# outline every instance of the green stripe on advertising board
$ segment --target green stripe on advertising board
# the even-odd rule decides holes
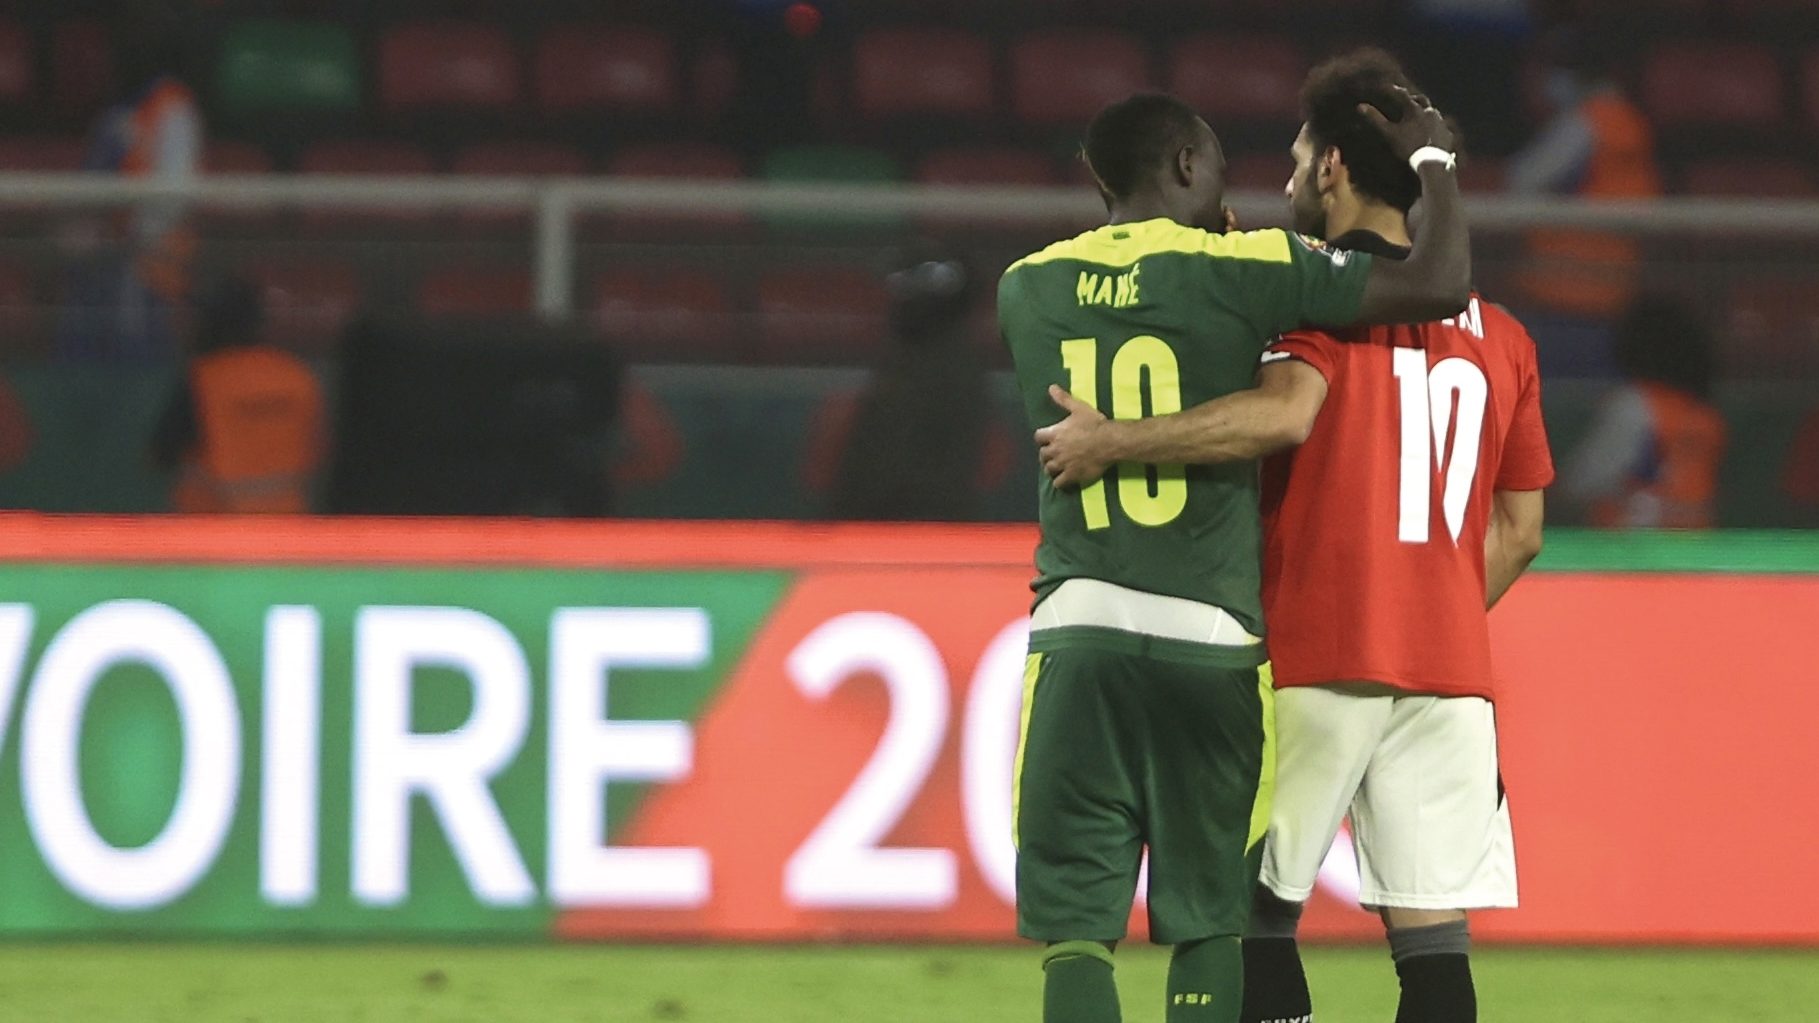
[[[1626,532],[1574,529],[1548,530],[1545,548],[1535,565],[1536,570],[1567,572],[1661,572],[1758,574],[1819,573],[1819,531],[1648,531]]]
[[[607,717],[616,722],[691,722],[713,696],[790,582],[781,572],[625,572],[0,565],[0,599],[11,636],[29,620],[29,641],[0,651],[0,821],[0,874],[9,880],[0,904],[0,933],[97,930],[233,933],[469,932],[543,934],[552,916],[547,886],[552,650],[557,609],[686,609],[706,626],[706,645],[688,665],[639,667],[636,649],[607,671]],[[355,897],[356,735],[360,726],[353,685],[357,659],[411,640],[370,608],[463,608],[482,617],[430,620],[429,645],[476,643],[523,682],[526,717],[521,740],[501,743],[500,766],[483,793],[504,829],[489,854],[469,841],[465,865],[427,797],[411,796],[407,813],[409,857],[397,892],[376,899]],[[314,895],[283,906],[263,897],[265,744],[263,718],[272,608],[310,608],[318,618],[320,667],[314,674],[289,646],[291,675],[319,676],[318,808],[308,826],[316,831]],[[111,872],[96,846],[135,847],[173,832],[180,787],[191,797],[209,785],[182,785],[183,734],[172,686],[133,648],[172,648],[199,639],[227,670],[239,735],[238,786],[226,832],[192,883],[175,878],[185,857]],[[428,662],[409,672],[409,731],[423,734],[458,728],[475,708],[468,670]],[[73,759],[88,825],[74,828],[54,770],[68,734],[79,735]],[[42,671],[58,677],[45,691],[69,690],[85,656],[97,680],[84,709],[33,697]],[[604,785],[608,837],[632,815],[643,786],[630,780]],[[92,633],[63,645],[54,664],[45,656],[78,617]],[[507,882],[477,897],[470,876],[477,868]],[[613,642],[635,648],[648,638],[629,626]],[[293,737],[309,731],[302,715],[278,726]],[[121,663],[109,667],[93,659],[109,646]],[[19,767],[28,753],[34,757],[31,785]],[[394,829],[399,814],[373,816]],[[587,720],[602,716],[597,698]]]

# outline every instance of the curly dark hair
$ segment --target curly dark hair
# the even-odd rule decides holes
[[[1382,49],[1366,48],[1331,59],[1312,69],[1301,92],[1301,112],[1317,154],[1330,146],[1338,148],[1355,190],[1407,213],[1421,196],[1421,180],[1407,163],[1397,158],[1389,143],[1356,109],[1360,103],[1372,103],[1388,113],[1398,109],[1392,90],[1398,86],[1420,95],[1397,60]]]
[[[1083,148],[1083,157],[1108,198],[1120,200],[1128,198],[1148,183],[1149,175],[1198,137],[1198,116],[1183,100],[1161,93],[1140,93],[1106,107],[1091,121]]]

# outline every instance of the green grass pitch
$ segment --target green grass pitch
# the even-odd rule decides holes
[[[1040,972],[1033,947],[897,946],[503,946],[152,943],[86,942],[65,944],[0,943],[0,1020],[72,1023],[393,1023],[641,1023],[645,1021],[712,1021],[716,1023],[915,1023],[962,1020],[1037,1021]],[[1597,950],[1484,948],[1475,957],[1484,1023],[1676,1023],[1809,1021],[1819,1016],[1819,950]],[[1387,1023],[1394,1015],[1395,981],[1383,949],[1311,948],[1309,966],[1320,1023]],[[1120,950],[1118,972],[1129,1022],[1158,1021],[1166,954],[1146,946]]]

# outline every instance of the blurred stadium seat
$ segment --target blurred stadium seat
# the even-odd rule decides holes
[[[416,22],[393,28],[381,38],[379,64],[379,99],[388,112],[399,113],[429,108],[447,112],[508,109],[518,103],[522,93],[518,55],[504,29],[485,23],[447,20]]]
[[[1726,375],[1745,377],[1797,373],[1806,368],[1804,361],[1819,349],[1819,309],[1812,276],[1791,273],[1746,276],[1733,282],[1728,297],[1728,347],[1722,357]]]
[[[756,361],[790,364],[863,364],[872,360],[885,342],[889,299],[878,275],[843,265],[776,270],[764,274],[757,283],[760,345]]]
[[[61,22],[52,31],[50,56],[51,78],[51,107],[64,113],[81,114],[99,106],[114,90],[114,81],[112,48],[105,26],[98,21],[85,19]]]
[[[1469,156],[1459,162],[1458,177],[1461,189],[1469,193],[1495,193],[1505,191],[1507,161],[1492,157]]]
[[[276,166],[271,154],[258,145],[228,140],[211,140],[205,146],[202,158],[203,171],[208,174],[235,175],[254,175],[271,173]],[[204,207],[204,237],[227,232],[270,232],[282,220],[283,214],[278,210],[224,207],[212,208]]]
[[[1018,119],[1032,124],[1079,126],[1107,104],[1154,84],[1146,49],[1136,37],[1117,32],[1077,29],[1057,29],[1030,33],[1015,40],[1010,49],[1012,108]]]
[[[609,270],[596,278],[594,292],[595,321],[604,334],[628,353],[654,361],[738,360],[741,353],[737,349],[738,332],[732,304],[720,277],[693,269],[640,267]]]
[[[668,143],[648,143],[624,147],[613,154],[606,162],[606,172],[611,175],[628,177],[663,178],[737,179],[745,176],[744,164],[736,151],[711,143],[672,142]]]
[[[16,136],[0,138],[0,170],[50,172],[81,170],[88,147],[83,139],[69,137]]]
[[[1297,44],[1288,38],[1272,36],[1242,36],[1206,33],[1176,42],[1169,55],[1169,90],[1188,102],[1220,130],[1228,121],[1299,123],[1299,90],[1309,64]]]
[[[1819,193],[1810,164],[1791,159],[1715,157],[1689,163],[1682,169],[1679,189],[1688,194],[1733,197],[1786,198],[1812,198]]]
[[[361,276],[353,265],[337,262],[315,261],[290,263],[262,263],[249,266],[247,276],[260,287],[265,306],[268,341],[308,355],[330,355],[340,339],[341,333],[363,302]]]
[[[435,161],[425,149],[404,141],[381,139],[329,139],[309,145],[297,158],[297,171],[308,174],[366,174],[421,175],[433,173],[436,169]]]
[[[1018,186],[1047,186],[1061,183],[1061,176],[1054,160],[1041,151],[999,146],[982,146],[975,148],[949,148],[928,153],[917,164],[913,179],[923,184]]]
[[[218,109],[236,117],[255,117],[277,112],[355,111],[361,106],[363,90],[362,66],[356,40],[348,30],[336,24],[261,20],[241,22],[226,30],[213,86]]]
[[[212,174],[262,174],[270,172],[276,167],[273,158],[264,148],[251,143],[223,140],[211,140],[205,147],[202,160],[204,172]]]
[[[17,20],[0,20],[0,105],[23,105],[35,99],[35,65],[36,57],[29,32]]]
[[[1802,62],[1801,89],[1806,126],[1809,131],[1819,131],[1819,47],[1815,47],[1807,51]]]
[[[532,284],[529,275],[521,270],[474,267],[450,267],[428,272],[418,288],[418,308],[423,314],[433,317],[487,317],[524,313],[531,309]]]
[[[1235,189],[1249,189],[1282,192],[1296,167],[1286,146],[1277,152],[1255,152],[1232,154],[1228,156],[1227,175],[1227,187]]]
[[[450,167],[452,173],[466,175],[525,176],[580,176],[588,171],[588,161],[577,149],[559,143],[540,141],[519,141],[515,142],[482,142],[468,146],[453,157]]]
[[[1658,47],[1648,58],[1643,73],[1643,103],[1656,122],[1666,128],[1687,127],[1730,129],[1763,132],[1780,126],[1784,120],[1782,70],[1773,49],[1750,43],[1717,42],[1713,43],[1673,42]]]
[[[990,46],[984,37],[956,29],[900,28],[869,31],[858,39],[853,50],[853,103],[860,117],[882,119],[908,115],[983,118],[994,112],[994,68]]]
[[[33,274],[24,264],[8,260],[0,262],[0,357],[18,357],[42,355],[46,340],[44,309],[37,294]]]
[[[436,172],[436,163],[426,150],[403,141],[358,139],[333,139],[314,143],[298,156],[296,168],[300,174],[380,175],[426,175]],[[356,213],[317,207],[304,212],[302,219],[305,226],[317,230],[332,230],[379,223],[394,227],[411,222],[428,223],[428,210],[396,207]]]
[[[602,111],[648,116],[671,113],[681,102],[681,75],[674,41],[659,31],[634,27],[569,25],[547,29],[538,42],[532,70],[538,103],[544,110],[555,112]]]

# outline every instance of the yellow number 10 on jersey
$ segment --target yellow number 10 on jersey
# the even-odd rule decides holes
[[[1146,404],[1150,415],[1165,415],[1182,410],[1179,365],[1174,351],[1158,337],[1137,335],[1118,348],[1111,361],[1111,418],[1125,420],[1143,418]],[[1177,519],[1186,506],[1187,490],[1184,465],[1172,464],[1156,465],[1153,485],[1149,467],[1136,463],[1120,463],[1116,468],[1119,505],[1128,519],[1141,526],[1160,526]],[[1098,387],[1098,339],[1088,338],[1061,342],[1062,363],[1069,376],[1068,391],[1096,409],[1101,408]],[[1080,490],[1086,526],[1090,531],[1108,528],[1111,522],[1104,478]]]

